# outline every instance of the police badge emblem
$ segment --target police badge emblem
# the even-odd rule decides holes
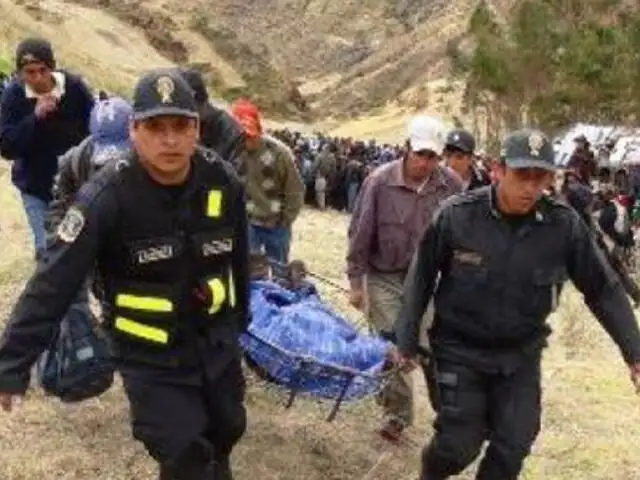
[[[158,78],[156,82],[156,91],[158,94],[162,103],[167,104],[173,102],[172,96],[174,92],[175,88],[174,82],[169,76],[163,76]]]
[[[532,134],[529,138],[529,146],[531,155],[538,157],[543,146],[545,142],[544,138],[541,134],[536,132]]]
[[[61,223],[59,225],[56,232],[58,238],[66,243],[73,243],[78,237],[85,225],[85,217],[81,210],[77,207],[74,206],[70,207]]]

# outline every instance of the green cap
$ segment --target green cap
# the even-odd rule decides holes
[[[134,120],[142,120],[160,116],[182,116],[192,118],[198,118],[198,111],[193,91],[185,79],[174,69],[156,69],[142,75],[135,88],[133,98]]]
[[[503,143],[501,153],[501,158],[507,167],[515,169],[530,168],[538,168],[551,171],[555,171],[555,153],[552,144],[544,133],[538,130],[532,129],[523,129],[508,134]]]

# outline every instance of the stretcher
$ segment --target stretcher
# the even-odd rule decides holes
[[[391,370],[388,356],[392,343],[352,323],[323,300],[312,282],[308,281],[306,275],[292,284],[291,264],[285,265],[269,260],[269,271],[267,275],[263,264],[258,274],[254,274],[251,286],[251,303],[252,321],[246,332],[241,337],[240,342],[245,354],[246,363],[259,378],[284,390],[288,390],[288,399],[284,408],[291,408],[299,395],[334,402],[326,419],[330,422],[335,419],[344,402],[356,402],[376,394],[382,387]],[[334,287],[341,288],[337,283],[333,282]]]

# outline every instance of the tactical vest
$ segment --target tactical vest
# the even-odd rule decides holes
[[[197,157],[193,168],[192,179],[182,192],[173,192],[152,182],[137,163],[121,171],[115,183],[119,214],[117,231],[110,243],[109,265],[103,265],[106,299],[109,310],[107,320],[111,325],[112,333],[120,346],[142,349],[146,346],[169,350],[189,332],[230,328],[237,331],[240,323],[231,253],[236,249],[237,236],[234,228],[233,207],[240,190],[231,184],[229,175],[221,165]]]

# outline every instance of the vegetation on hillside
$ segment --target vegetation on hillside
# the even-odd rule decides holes
[[[514,4],[506,20],[502,22],[486,0],[481,0],[469,22],[466,38],[451,42],[448,49],[455,77],[466,79],[465,107],[477,121],[482,118],[486,124],[475,127],[485,132],[487,144],[493,146],[504,130],[532,123],[552,132],[576,121],[607,123],[627,123],[636,120],[640,103],[640,11],[621,0],[575,0],[571,2],[559,2],[555,0],[519,0]]]
[[[7,74],[11,73],[11,72],[13,68],[10,62],[3,57],[0,56],[0,72]]]
[[[544,408],[543,429],[522,476],[526,480],[627,480],[640,478],[640,408],[618,351],[583,304],[581,295],[567,285],[557,312],[550,320],[556,331],[544,356]],[[389,445],[376,434],[381,412],[372,399],[354,405],[344,405],[334,423],[323,422],[331,405],[298,398],[291,410],[284,409],[288,392],[272,390],[250,376],[247,396],[248,430],[233,457],[236,479],[318,480],[415,480],[419,467],[421,447],[432,435],[433,414],[429,408],[422,373],[417,370],[414,374],[416,398],[416,425],[408,431],[407,441],[396,446]],[[131,438],[127,405],[120,380],[102,397],[73,405],[65,405],[33,388],[21,408],[9,415],[0,411],[0,480],[151,480],[157,478],[156,467],[141,445]],[[0,164],[0,204],[2,211],[3,254],[0,258],[0,331],[34,266],[30,244],[30,232],[19,196],[10,184],[8,162]],[[304,210],[296,224],[291,258],[303,258],[311,270],[327,278],[339,279],[344,273],[344,256],[349,218],[336,212]],[[356,323],[362,316],[349,308],[344,293],[318,281],[322,297]],[[472,480],[475,470],[472,466],[459,480]]]

